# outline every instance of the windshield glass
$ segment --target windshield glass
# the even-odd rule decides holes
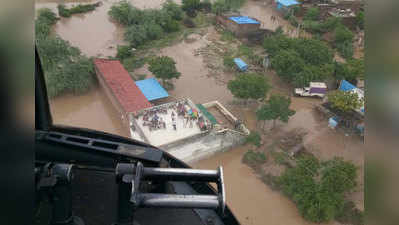
[[[312,222],[325,222],[350,217],[338,213],[345,205],[350,213],[360,215],[364,208],[362,186],[364,114],[357,115],[359,109],[364,109],[364,100],[348,93],[347,88],[363,88],[364,58],[363,1],[355,1],[335,7],[325,7],[321,4],[313,5],[299,1],[268,0],[262,1],[242,0],[35,0],[35,23],[36,43],[43,67],[52,116],[54,124],[93,129],[122,136],[151,144],[198,168],[215,168],[220,164],[226,167],[226,181],[229,195],[227,201],[242,224],[306,224]],[[313,195],[300,204],[296,197],[304,195],[301,190],[315,187],[307,193],[316,193],[326,184],[312,175],[336,166],[327,166],[334,165],[349,172],[341,175],[352,183],[338,189],[323,190],[330,198],[322,202]],[[298,94],[295,87],[309,93],[310,82],[324,82],[328,88],[327,98],[314,98],[312,94]],[[313,184],[296,183],[302,179],[295,179],[291,169],[303,164],[310,165],[312,173],[303,172]],[[313,201],[327,206],[318,213],[308,209]],[[342,79],[351,84],[341,88]],[[281,178],[286,183],[279,185],[275,182]],[[343,161],[334,161],[335,156],[343,157]],[[340,202],[330,207],[330,202]],[[327,177],[329,181],[339,178]]]

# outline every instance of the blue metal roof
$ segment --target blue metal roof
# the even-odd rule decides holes
[[[349,91],[354,89],[357,87],[353,85],[347,81],[346,80],[342,80],[340,85],[339,90],[345,91]]]
[[[278,3],[284,6],[290,6],[300,4],[298,1],[294,0],[277,0],[277,4]]]
[[[237,23],[238,24],[261,24],[258,21],[252,18],[245,16],[241,16],[239,17],[229,17],[229,19]]]
[[[149,101],[155,100],[158,99],[165,98],[169,96],[167,92],[159,83],[155,78],[150,78],[148,79],[137,81],[135,83],[147,99]]]
[[[244,71],[248,69],[248,65],[242,60],[239,58],[234,58],[234,61],[237,66],[238,66],[241,71]]]

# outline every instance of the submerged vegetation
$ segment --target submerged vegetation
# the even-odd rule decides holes
[[[123,1],[113,5],[108,13],[111,18],[127,27],[126,31],[124,35],[126,41],[128,41],[131,46],[137,48],[142,46],[149,41],[158,40],[170,33],[178,32],[181,29],[180,22],[183,18],[183,10],[175,3],[169,0],[163,4],[162,9],[149,9],[141,10],[131,5],[129,2]]]
[[[99,3],[95,3],[93,4],[80,4],[76,6],[74,6],[68,9],[64,4],[59,4],[57,7],[58,11],[60,16],[65,17],[69,17],[75,14],[83,13],[95,10],[95,8],[99,6],[101,4]]]
[[[345,200],[346,194],[354,190],[356,187],[357,168],[351,162],[345,161],[341,158],[335,158],[331,160],[321,162],[311,154],[301,154],[295,159],[288,159],[283,152],[278,153],[274,151],[270,152],[276,162],[281,165],[285,165],[286,168],[280,176],[274,176],[263,171],[262,166],[267,161],[267,157],[264,152],[257,152],[250,150],[243,156],[242,161],[258,172],[263,182],[275,190],[280,190],[294,201],[299,211],[305,219],[314,222],[327,222],[334,219],[342,222],[346,224],[360,225],[364,224],[363,212],[357,209],[351,201]],[[295,163],[287,163],[287,160],[295,161]]]
[[[66,93],[81,94],[87,92],[90,88],[94,81],[94,69],[92,61],[81,53],[79,49],[72,46],[66,41],[54,35],[51,35],[51,26],[57,22],[57,16],[49,9],[46,8],[38,10],[38,16],[35,22],[36,42],[40,56],[44,72],[45,79],[47,84],[47,89],[49,97],[54,97]]]

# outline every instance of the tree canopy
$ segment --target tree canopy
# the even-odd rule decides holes
[[[249,73],[245,74],[241,74],[236,77],[236,79],[229,81],[227,86],[229,90],[230,90],[234,97],[247,100],[248,99],[257,99],[264,98],[269,90],[270,88],[268,81],[265,76],[253,73]]]
[[[297,158],[295,167],[286,169],[282,175],[278,179],[278,183],[282,189],[283,193],[289,196],[296,204],[298,209],[305,219],[314,222],[326,222],[341,215],[345,203],[344,198],[345,194],[356,186],[357,169],[352,163],[344,161],[341,157],[321,163],[313,156],[303,156]]]
[[[264,121],[269,120],[273,120],[274,123],[273,128],[274,128],[276,119],[286,123],[289,119],[291,116],[295,114],[295,111],[289,108],[291,101],[289,97],[286,97],[278,95],[272,95],[266,103],[266,104],[262,105],[256,112],[257,121],[258,120],[262,120]]]
[[[345,113],[345,112],[349,112],[353,110],[355,110],[361,107],[363,103],[363,101],[359,99],[358,94],[353,92],[347,91],[335,90],[337,91],[330,92],[327,96],[328,98],[328,102],[332,105],[330,106],[341,111]]]
[[[177,71],[176,67],[175,66],[175,61],[171,58],[167,56],[159,56],[149,61],[149,71],[151,71],[157,78],[162,79],[163,83],[165,80],[169,80],[174,78],[178,79],[180,77],[181,73]]]
[[[323,81],[334,73],[333,52],[325,43],[319,40],[299,38],[290,38],[281,34],[277,34],[264,39],[263,46],[270,55],[272,68],[275,69],[278,75],[287,81],[299,87],[307,86],[311,81]]]

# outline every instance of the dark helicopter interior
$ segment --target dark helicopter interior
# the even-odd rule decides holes
[[[36,96],[36,140],[35,147],[36,153],[35,174],[36,196],[35,224],[101,225],[120,224],[160,225],[175,224],[188,224],[192,225],[201,224],[239,224],[230,210],[225,204],[225,195],[223,177],[223,171],[221,167],[216,170],[203,170],[191,169],[188,165],[165,152],[147,144],[115,135],[93,130],[53,125],[52,122],[40,60],[36,51],[36,68],[35,72]],[[217,189],[212,188],[208,183],[216,183]]]

